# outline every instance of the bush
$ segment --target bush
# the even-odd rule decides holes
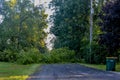
[[[75,56],[75,52],[71,50],[69,50],[69,49],[65,47],[66,48],[61,48],[52,50],[49,54],[50,55],[44,56],[44,58],[47,64],[48,63],[54,63],[67,62],[74,62]]]
[[[102,47],[97,44],[93,44],[92,47],[92,51],[90,55],[89,49],[89,45],[87,46],[85,50],[86,50],[86,53],[84,53],[84,59],[86,63],[99,64],[107,62],[106,61],[106,57],[107,55],[104,49],[104,47]]]
[[[6,54],[4,52],[0,52],[0,61],[8,61],[8,59],[6,59]]]
[[[4,52],[0,52],[0,61],[15,62],[19,63],[20,64],[25,64],[40,63],[58,63],[71,62],[75,62],[77,60],[75,56],[75,52],[73,50],[69,50],[69,49],[65,47],[66,48],[63,48],[55,49],[51,51],[48,53],[41,54],[38,49],[34,48],[32,48],[28,50],[29,49],[25,50],[21,50],[20,52],[16,53],[15,53],[10,50],[5,50]]]
[[[17,53],[14,52],[8,49],[9,50],[4,50],[4,52],[0,52],[0,61],[9,62],[13,62],[17,60]]]
[[[24,64],[38,63],[41,61],[42,61],[42,54],[40,54],[38,49],[32,48],[34,49],[30,49],[29,51],[24,51],[24,50],[19,53],[18,56],[17,63]]]
[[[42,54],[42,58],[41,62],[44,63],[53,63],[51,61],[51,57],[50,53],[44,53],[46,54]]]

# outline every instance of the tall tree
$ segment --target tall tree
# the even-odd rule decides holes
[[[106,4],[102,9],[102,13],[101,11],[100,16],[101,20],[102,20],[100,25],[101,27],[102,34],[100,34],[100,39],[99,41],[100,45],[106,46],[105,47],[106,49],[109,54],[109,56],[117,56],[118,54],[117,55],[119,48],[120,50],[120,0],[113,0],[115,1],[111,1],[107,3]]]
[[[40,50],[44,48],[45,48],[45,44],[44,39],[46,37],[46,33],[44,32],[44,28],[47,28],[47,24],[46,20],[47,16],[45,13],[45,11],[43,7],[43,6],[39,5],[41,6],[34,6],[34,4],[30,1],[32,0],[13,0],[5,2],[4,9],[3,13],[4,19],[2,23],[3,24],[0,24],[1,39],[1,43],[0,45],[4,47],[1,47],[1,50],[3,50],[7,48],[14,50],[18,50],[18,51],[22,49],[25,50],[26,48],[30,48],[35,47],[40,49]],[[1,44],[5,43],[4,44],[4,45]]]
[[[54,25],[53,27],[52,25],[51,31],[57,38],[54,45],[55,48],[64,47],[70,47],[68,48],[75,50],[78,54],[80,51],[80,49],[82,45],[81,44],[83,38],[88,29],[87,29],[89,26],[89,9],[90,1],[88,0],[75,0],[77,1],[69,0],[52,0],[51,4],[53,7],[55,11],[52,17]]]

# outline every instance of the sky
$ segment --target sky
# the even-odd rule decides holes
[[[48,33],[48,35],[46,39],[45,40],[47,47],[49,50],[52,50],[53,44],[55,37],[53,34],[50,34],[50,29],[52,24],[50,23],[48,23],[48,28],[46,29],[45,30],[46,33]],[[46,9],[45,13],[48,14],[48,18],[47,19],[51,18],[50,17],[51,14],[52,16],[53,11],[52,10],[48,8],[48,4],[49,4],[51,0],[35,0],[35,5],[39,5],[39,3],[44,5],[44,6]]]
[[[51,14],[52,16],[53,11],[51,11],[48,7],[49,4],[51,0],[35,0],[35,5],[43,4],[46,8],[46,12],[48,15],[48,19]]]
[[[47,3],[47,4],[52,0],[35,0],[35,4],[43,3]]]

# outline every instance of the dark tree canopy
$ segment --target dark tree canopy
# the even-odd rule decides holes
[[[89,0],[74,0],[76,1],[72,0],[52,0],[51,4],[53,7],[55,11],[52,17],[54,26],[51,29],[51,31],[57,38],[55,42],[55,43],[54,47],[56,48],[65,47],[69,47],[71,49],[77,51],[75,52],[79,52],[80,50],[81,45],[81,41],[83,38],[87,29],[89,22]]]
[[[101,22],[100,24],[101,28],[102,34],[100,34],[100,38],[99,42],[101,46],[102,45],[105,46],[110,56],[117,55],[115,54],[119,51],[117,50],[120,49],[120,0],[114,0],[116,1],[112,1],[107,3],[106,4],[102,9],[102,13],[100,13],[100,17],[102,21]]]

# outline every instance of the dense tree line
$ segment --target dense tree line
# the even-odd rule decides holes
[[[51,3],[51,5],[54,9],[55,11],[53,15],[52,16],[53,21],[54,25],[53,27],[52,25],[51,31],[57,38],[54,44],[55,49],[56,48],[65,47],[69,47],[69,49],[75,50],[77,54],[78,53],[80,52],[81,45],[82,47],[81,43],[83,39],[83,37],[87,34],[89,25],[89,7],[90,3],[89,2],[91,1],[87,0],[75,0],[77,1],[69,0],[53,0]]]
[[[92,17],[93,21],[92,40],[92,46],[89,42],[90,34],[89,30],[90,26],[90,7],[91,5],[90,0],[52,0],[50,4],[50,6],[54,11],[53,15],[52,15],[50,20],[51,20],[53,24],[50,31],[56,36],[56,38],[54,44],[54,48],[52,51],[48,52],[45,54],[39,54],[47,51],[45,42],[44,40],[47,35],[44,31],[45,28],[47,28],[47,20],[46,22],[47,15],[45,14],[45,10],[43,6],[42,5],[36,6],[34,6],[34,3],[29,0],[11,0],[9,1],[5,1],[3,6],[1,7],[0,8],[0,14],[2,15],[3,19],[2,23],[0,25],[0,61],[15,61],[19,63],[25,64],[42,62],[48,63],[69,62],[77,62],[84,61],[90,63],[105,63],[105,58],[108,56],[116,56],[120,55],[118,54],[120,50],[120,22],[120,1],[118,0],[93,0],[93,3],[92,7],[94,8]],[[90,48],[91,48],[92,52],[90,52]]]
[[[35,6],[33,2],[30,1],[32,0],[9,0],[4,2],[2,7],[1,14],[3,18],[3,20],[1,24],[0,25],[0,61],[13,61],[11,62],[17,61],[24,64],[38,62],[40,61],[40,53],[45,53],[43,52],[47,51],[47,50],[44,39],[45,39],[47,35],[44,31],[45,28],[47,28],[47,14],[45,14],[45,10],[43,6],[41,5]]]
[[[100,37],[99,44],[105,47],[107,52],[108,56],[116,56],[120,55],[118,53],[120,52],[118,52],[120,49],[120,0],[116,0],[114,1],[113,1],[106,3],[107,4],[103,7],[101,12],[100,15],[99,14],[101,20],[102,20],[100,24],[101,27],[100,28],[102,32],[100,35]]]
[[[34,4],[29,0],[12,0],[10,1],[6,1],[3,6],[3,10],[2,15],[4,18],[3,22],[0,25],[0,51],[4,51],[6,49],[18,50],[19,51],[23,49],[24,51],[27,48],[35,47],[41,49],[41,48],[43,49],[45,48],[45,44],[44,39],[47,35],[46,34],[43,30],[45,28],[47,28],[47,23],[46,21],[47,15],[45,15],[45,11],[43,7],[41,6],[34,6]]]
[[[103,6],[104,6],[108,5],[105,3],[109,3],[110,0],[93,0],[93,5],[92,5],[94,9],[93,12],[94,12],[93,17],[93,39],[91,47],[92,47],[92,53],[89,52],[90,45],[89,44],[89,29],[90,23],[89,25],[90,15],[90,0],[75,0],[77,1],[69,0],[52,0],[51,5],[55,12],[54,13],[51,18],[53,20],[53,24],[54,24],[51,29],[51,32],[56,36],[56,40],[54,43],[54,48],[69,47],[69,49],[75,50],[76,54],[79,54],[79,56],[77,55],[78,58],[82,58],[86,60],[86,62],[95,63],[104,63],[105,61],[105,57],[108,56],[105,46],[102,46],[107,42],[108,44],[108,41],[103,41],[102,45],[100,44],[99,46],[99,35],[103,33],[106,33],[105,29],[101,31],[100,26],[99,28],[99,23],[103,20],[103,26],[106,27],[108,27],[104,24],[105,20],[103,19],[99,18],[100,12],[103,16],[104,14],[103,12],[106,11],[108,12],[111,8],[109,6],[108,9],[104,9],[104,11],[102,11]],[[119,48],[119,40],[113,39],[115,38],[109,37],[112,38],[112,41],[116,41],[117,42],[112,44],[117,44],[117,46],[115,49],[112,47],[108,49],[112,50],[113,48],[114,50]],[[114,8],[119,10],[119,7],[117,8],[118,7]],[[111,16],[115,14],[111,14],[110,17],[113,17]],[[109,43],[107,47],[110,47]],[[110,15],[108,13],[104,13],[106,14]],[[115,24],[110,23],[113,25]],[[118,20],[117,20],[118,22],[120,21]],[[114,29],[116,30],[115,27]],[[114,2],[113,0],[112,2]],[[109,24],[108,22],[107,24]],[[118,25],[117,23],[116,25]],[[110,40],[109,38],[108,40]],[[111,50],[110,52],[112,52]],[[118,33],[117,34],[118,36]]]

